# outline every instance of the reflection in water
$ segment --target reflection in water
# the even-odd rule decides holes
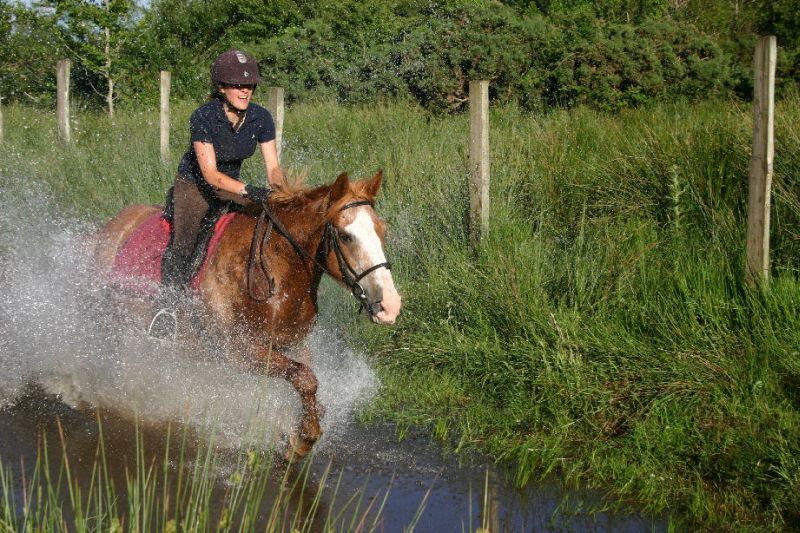
[[[51,459],[61,457],[61,426],[69,462],[81,484],[90,484],[101,431],[110,474],[124,492],[126,476],[135,467],[137,427],[148,464],[161,473],[165,459],[169,480],[177,479],[193,466],[192,459],[213,439],[217,461],[209,474],[218,511],[245,449],[268,455],[297,422],[299,402],[287,383],[242,372],[227,362],[224,339],[192,345],[162,345],[143,336],[142,310],[149,311],[149,302],[113,298],[92,271],[84,247],[90,226],[56,209],[47,197],[22,186],[26,180],[4,179],[0,181],[0,456],[5,467],[13,469],[18,496],[36,461],[41,435],[45,436]],[[378,530],[397,531],[410,524],[425,503],[415,530],[422,532],[473,531],[484,522],[492,526],[492,531],[590,530],[609,531],[650,529],[653,524],[641,518],[608,514],[570,516],[557,511],[564,494],[556,487],[513,491],[500,473],[490,472],[489,492],[484,491],[485,465],[479,461],[472,465],[455,464],[453,458],[443,458],[425,439],[396,444],[393,429],[353,427],[353,413],[376,394],[379,384],[365,357],[343,345],[337,334],[319,326],[309,339],[321,402],[326,408],[322,438],[306,471],[277,462],[261,504],[260,520],[266,520],[285,474],[298,491],[284,494],[291,513],[311,508],[319,491],[319,518],[342,510],[355,500],[380,512]],[[320,530],[325,522],[313,523],[309,530]]]

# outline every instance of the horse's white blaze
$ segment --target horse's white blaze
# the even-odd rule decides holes
[[[371,215],[363,209],[358,209],[353,221],[342,228],[354,239],[359,251],[358,256],[353,257],[353,266],[358,274],[375,265],[386,262],[386,258]],[[383,310],[374,316],[377,322],[393,324],[400,311],[401,299],[396,290],[390,270],[386,268],[379,268],[369,274],[360,281],[369,294],[380,294]]]

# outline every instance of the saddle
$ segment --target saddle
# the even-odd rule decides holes
[[[153,213],[135,229],[118,250],[111,271],[111,280],[119,288],[144,296],[155,296],[161,283],[161,259],[170,239],[171,219],[172,213],[166,210]],[[188,267],[192,273],[190,287],[194,290],[198,290],[204,276],[207,263],[231,221],[237,216],[247,216],[229,210],[227,206],[223,205],[210,210],[203,222],[194,252]],[[275,284],[265,257],[262,253],[271,233],[272,223],[265,224],[263,214],[257,223],[250,249],[247,271],[247,285],[249,294],[254,300],[261,301],[268,299],[274,292]]]
[[[272,231],[273,223],[271,218],[265,226],[266,213],[262,205],[257,212],[249,212],[248,214],[256,216],[258,220],[251,244],[247,270],[247,285],[249,294],[255,301],[263,301],[271,297],[274,293],[274,278],[270,275],[267,263],[261,252],[269,239]],[[232,203],[220,203],[212,205],[201,223],[200,230],[192,257],[187,267],[191,274],[190,279],[195,279],[201,271],[209,254],[209,246],[216,233],[216,227],[220,219],[231,211]],[[162,217],[171,223],[174,215],[173,188],[169,188]]]
[[[111,281],[119,288],[141,295],[152,296],[156,294],[161,283],[161,259],[169,241],[171,224],[162,212],[155,212],[142,222],[129,236],[118,250],[111,271]],[[207,259],[213,252],[227,227],[236,215],[235,213],[223,213],[203,236],[202,244],[193,256],[191,265],[193,276],[189,286],[197,290],[204,276]]]

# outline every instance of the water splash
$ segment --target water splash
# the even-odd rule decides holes
[[[153,423],[179,421],[201,431],[213,430],[221,444],[233,447],[271,444],[292,430],[299,417],[299,402],[295,393],[285,381],[245,373],[229,364],[217,352],[219,344],[203,346],[166,345],[146,338],[139,321],[126,319],[131,301],[108,297],[108,288],[93,274],[83,246],[92,225],[58,208],[50,195],[24,187],[25,179],[4,178],[0,187],[0,406],[10,405],[33,382],[71,406],[109,409]],[[355,410],[375,395],[379,382],[363,356],[345,347],[333,332],[317,327],[308,341],[314,358],[312,365],[319,381],[319,399],[326,409],[321,446],[339,431],[344,431]]]

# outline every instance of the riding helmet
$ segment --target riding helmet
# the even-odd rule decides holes
[[[216,85],[224,84],[235,85],[257,85],[261,80],[258,65],[255,59],[251,56],[239,50],[233,49],[225,52],[218,57],[214,62],[211,68],[211,76],[212,82]]]

